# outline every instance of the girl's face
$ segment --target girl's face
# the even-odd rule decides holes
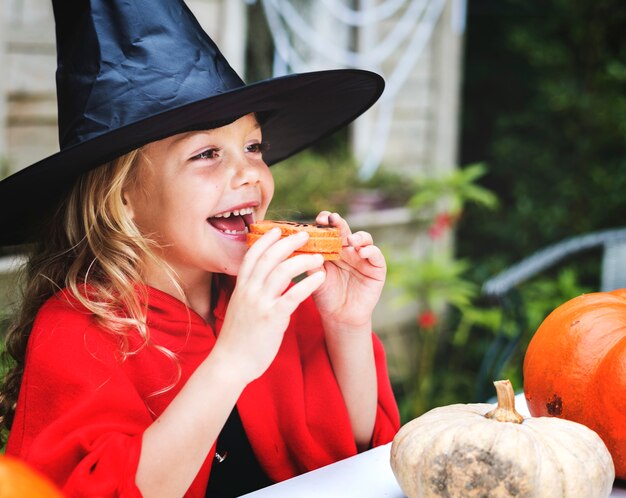
[[[260,126],[251,113],[224,127],[205,131],[183,133],[147,145],[139,163],[136,181],[125,193],[125,200],[131,216],[143,234],[157,241],[160,247],[160,255],[184,281],[192,282],[209,271],[236,275],[246,250],[246,226],[256,220],[263,219],[273,194],[274,184],[272,176],[262,157],[264,146]],[[148,267],[148,273],[161,270]]]

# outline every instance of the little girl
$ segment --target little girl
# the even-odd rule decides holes
[[[2,245],[33,242],[22,307],[7,338],[7,349],[15,363],[2,385],[0,416],[9,433],[7,453],[19,456],[52,478],[68,496],[218,497],[239,495],[330,463],[391,440],[400,424],[381,345],[371,331],[371,316],[385,280],[385,260],[367,232],[352,233],[346,221],[336,213],[321,212],[315,222],[340,228],[344,246],[339,261],[325,262],[320,254],[289,256],[306,242],[306,233],[281,239],[279,230],[270,231],[248,250],[244,241],[248,224],[264,217],[273,194],[273,180],[268,165],[290,155],[355,118],[376,100],[383,88],[379,78],[371,73],[345,70],[296,75],[245,86],[182,3],[166,0],[84,0],[54,3],[59,55],[58,86],[61,151],[0,182],[0,209],[10,205],[15,216],[1,221]]]

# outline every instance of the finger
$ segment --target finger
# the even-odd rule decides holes
[[[317,224],[324,225],[328,225],[330,224],[329,220],[329,217],[332,213],[329,211],[325,211],[325,210],[320,212],[317,216],[315,221]]]
[[[264,253],[259,258],[257,265],[269,264],[273,268],[281,262],[288,258],[292,253],[304,245],[308,240],[310,236],[307,232],[296,232],[298,233],[283,237],[266,249]]]
[[[373,238],[370,233],[363,231],[359,231],[352,234],[348,237],[348,244],[353,247],[357,248],[370,245],[373,245]]]
[[[316,271],[306,277],[294,285],[285,292],[277,303],[277,307],[283,312],[291,315],[302,302],[306,299],[316,290],[321,286],[325,279],[326,274],[322,271]]]
[[[294,278],[305,273],[312,272],[319,269],[323,264],[324,260],[322,254],[300,254],[283,261],[276,269],[276,271],[270,273],[266,280],[263,291],[268,292],[272,295],[280,295],[289,287]]]
[[[249,258],[245,257],[239,273],[239,278],[245,277],[249,280],[254,273],[259,280],[264,281],[269,273],[273,271],[279,263],[283,261],[296,250],[300,247],[305,244],[309,237],[308,233],[304,232],[299,232],[295,234],[281,238],[279,234],[278,239],[273,235],[269,241],[264,240],[265,235],[260,238],[252,246],[248,252],[251,252],[259,243],[264,242],[258,251],[255,250]],[[269,233],[277,230],[280,234],[280,229],[272,229]]]
[[[386,261],[384,256],[381,250],[376,246],[372,245],[368,245],[362,247],[357,250],[357,254],[363,259],[367,260],[372,266],[379,268],[386,268]]]
[[[244,256],[238,275],[239,280],[247,279],[251,271],[256,265],[258,260],[267,249],[281,238],[281,230],[278,228],[272,228],[261,237],[249,248]]]
[[[348,243],[347,239],[351,235],[351,231],[349,225],[346,220],[341,217],[338,213],[334,212],[332,213],[328,211],[321,211],[316,218],[316,223],[322,225],[331,226],[339,229],[341,235],[342,241],[342,245],[346,246]]]
[[[337,228],[342,228],[343,225],[348,226],[346,221],[336,212],[325,211],[321,211],[317,216],[315,220],[317,224],[336,227]]]

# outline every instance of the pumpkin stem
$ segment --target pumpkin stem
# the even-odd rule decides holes
[[[498,404],[496,408],[485,414],[485,418],[493,419],[500,422],[506,422],[521,423],[525,418],[515,410],[515,396],[513,388],[509,380],[502,380],[493,382],[497,393],[497,402]]]

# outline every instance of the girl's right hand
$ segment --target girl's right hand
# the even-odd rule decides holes
[[[323,257],[318,254],[302,254],[289,258],[293,251],[304,245],[309,235],[303,232],[281,239],[280,229],[275,228],[266,233],[247,252],[243,260],[239,271],[236,285],[230,300],[223,325],[213,352],[228,355],[233,374],[238,376],[245,385],[263,374],[276,356],[292,314],[300,304],[316,290],[323,282],[326,274],[322,271],[313,271],[323,265]],[[294,278],[307,272],[311,273],[290,287]]]

